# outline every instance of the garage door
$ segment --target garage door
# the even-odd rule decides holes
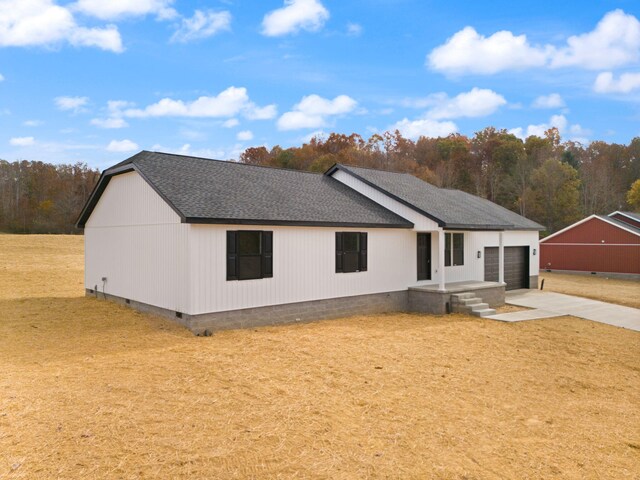
[[[504,274],[506,285],[506,290],[511,290],[523,288],[529,288],[529,273],[528,269],[529,247],[504,247],[505,256],[504,269]],[[492,281],[497,282],[499,279],[499,251],[498,247],[486,247],[484,255],[485,259],[485,281]]]

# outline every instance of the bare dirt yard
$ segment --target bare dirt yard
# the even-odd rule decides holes
[[[290,326],[221,332],[209,338],[199,338],[170,322],[82,295],[82,237],[0,235],[0,479],[104,478],[327,479],[382,478],[423,479],[640,479],[640,333],[568,317],[511,324],[462,316],[378,315]]]
[[[544,290],[578,296],[632,307],[636,308],[640,308],[640,281],[627,280],[608,278],[602,276],[590,275],[564,274],[540,271],[540,281],[545,278]]]

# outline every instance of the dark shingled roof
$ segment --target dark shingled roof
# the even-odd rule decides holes
[[[326,173],[331,174],[338,169],[348,172],[373,187],[385,193],[413,209],[436,221],[442,227],[449,229],[507,230],[544,230],[543,226],[485,199],[457,190],[439,188],[423,181],[412,175],[404,173],[397,173],[351,166],[336,165]]]
[[[412,228],[413,224],[332,178],[321,174],[266,167],[162,153],[143,151],[105,171],[83,211],[77,223],[80,228],[84,226],[104,189],[113,175],[133,170],[137,171],[176,212],[186,223],[252,224],[273,225],[313,225],[367,227]]]

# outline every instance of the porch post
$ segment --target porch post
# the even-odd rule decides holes
[[[504,283],[504,250],[503,237],[503,233],[501,230],[499,233],[499,281],[500,283]]]
[[[438,229],[438,262],[440,274],[439,279],[439,291],[445,291],[445,233],[443,229]]]

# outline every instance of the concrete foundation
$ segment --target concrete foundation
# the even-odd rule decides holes
[[[486,303],[493,307],[503,305],[505,296],[505,286],[500,284],[484,282],[475,282],[475,284],[453,285],[443,292],[427,287],[416,287],[401,291],[344,297],[228,311],[193,315],[182,312],[177,312],[128,299],[87,289],[86,295],[119,303],[143,312],[161,316],[182,324],[196,334],[202,334],[207,330],[212,331],[294,323],[336,318],[354,315],[364,315],[399,312],[411,312],[442,315],[448,313],[451,294],[463,291],[472,291]]]
[[[575,270],[567,270],[545,269],[541,268],[540,271],[543,275],[545,271],[546,272],[565,274],[588,276],[595,276],[600,277],[627,280],[631,280],[640,281],[640,274],[628,273],[602,272],[577,271]]]

